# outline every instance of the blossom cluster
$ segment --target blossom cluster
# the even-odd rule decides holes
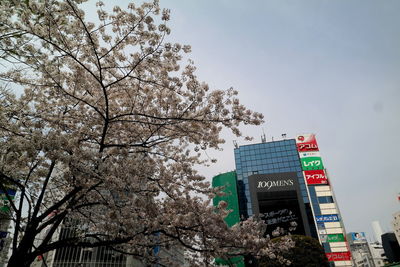
[[[208,85],[196,78],[194,61],[182,64],[183,55],[192,51],[190,46],[165,41],[171,31],[168,25],[170,10],[161,10],[157,1],[138,6],[132,3],[125,8],[115,7],[110,12],[102,1],[97,3],[97,22],[88,22],[80,5],[82,0],[0,1],[0,59],[8,67],[0,73],[1,86],[0,111],[0,177],[19,188],[20,196],[13,206],[15,229],[11,262],[17,263],[25,252],[27,265],[36,256],[65,245],[94,246],[114,246],[138,257],[155,260],[148,249],[155,246],[181,246],[202,258],[192,257],[193,263],[211,262],[214,257],[238,254],[270,255],[273,250],[267,238],[263,238],[263,223],[254,219],[247,220],[229,229],[223,221],[228,212],[222,202],[219,213],[211,206],[210,199],[217,193],[193,167],[213,160],[201,157],[206,149],[219,149],[224,140],[219,136],[223,127],[227,128],[240,137],[239,124],[261,124],[263,115],[250,110],[241,104],[235,90],[210,90]],[[79,221],[83,227],[70,242],[53,240],[54,232],[68,218]],[[8,89],[10,85],[24,87],[24,93],[16,98]],[[41,234],[47,229],[42,243],[34,247],[32,238]],[[28,215],[22,219],[22,209],[28,210]]]

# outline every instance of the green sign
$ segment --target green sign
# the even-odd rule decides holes
[[[4,194],[0,194],[0,200],[7,201],[8,201],[8,199],[6,195]],[[10,196],[9,195],[10,199],[14,199],[16,197],[14,196]]]
[[[345,241],[344,236],[343,234],[328,234],[327,237],[327,241],[330,242],[343,242]]]
[[[244,257],[242,256],[236,256],[238,257],[233,257],[226,260],[219,258],[215,259],[216,266],[217,265],[228,266],[243,267],[245,266],[244,261]]]
[[[11,212],[10,211],[10,207],[6,206],[0,206],[0,212],[7,213]]]
[[[303,170],[317,170],[324,169],[324,168],[321,157],[303,157],[305,158],[301,158],[301,161]]]

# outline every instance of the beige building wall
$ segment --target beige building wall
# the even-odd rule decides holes
[[[400,246],[400,211],[398,212],[394,214],[393,213],[393,218],[392,225],[394,232],[396,236],[397,241],[399,244]]]

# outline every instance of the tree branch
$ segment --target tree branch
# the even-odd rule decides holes
[[[32,216],[34,218],[36,217],[41,207],[42,201],[49,181],[53,171],[56,163],[54,162],[56,161],[52,160],[46,177],[43,183],[40,195],[39,196],[37,201],[36,202],[34,210]]]

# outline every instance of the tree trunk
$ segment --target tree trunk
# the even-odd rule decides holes
[[[31,254],[20,252],[22,251],[17,251],[12,254],[8,262],[7,267],[28,267],[31,265],[35,258],[36,257]]]
[[[34,247],[34,243],[35,237],[37,233],[36,230],[37,226],[36,222],[32,224],[28,224],[25,231],[24,235],[15,250],[13,248],[12,254],[8,262],[8,263],[7,267],[29,267],[31,264],[35,259],[36,255],[32,252],[32,248]]]

